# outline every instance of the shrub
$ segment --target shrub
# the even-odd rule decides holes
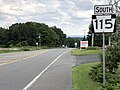
[[[9,47],[10,48],[14,47],[14,45],[12,44],[10,44]]]
[[[118,67],[120,60],[120,43],[116,43],[118,44],[114,44],[114,45],[107,48],[106,53],[106,66],[110,73],[115,72],[115,71]]]
[[[21,50],[25,51],[29,51],[32,50],[28,47],[22,47]]]
[[[111,46],[107,47],[106,54],[105,59],[106,57],[106,81],[105,85],[101,85],[103,86],[103,90],[120,90],[120,42],[119,42],[115,44],[114,44]],[[102,60],[102,53],[100,56],[101,63],[100,64],[93,67],[92,68],[89,74],[90,76],[94,81],[102,83],[103,79],[102,78],[103,75],[101,74],[103,73],[102,68],[103,63]]]
[[[106,81],[105,85],[102,85],[103,89],[108,90],[120,90],[120,71],[119,73],[120,69],[119,71],[120,67],[119,66],[119,70],[118,68],[117,70],[114,74],[108,73],[107,74],[107,83]]]
[[[22,46],[21,42],[18,43],[14,46],[18,47],[22,47]]]
[[[101,63],[97,65],[92,67],[92,68],[89,74],[93,81],[99,82],[102,83],[103,82],[102,75],[102,70]]]
[[[23,46],[28,46],[28,45],[27,41],[22,41],[21,44]]]
[[[97,50],[101,48],[99,47],[90,47],[86,48],[86,50]]]

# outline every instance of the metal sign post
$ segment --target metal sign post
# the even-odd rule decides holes
[[[105,71],[105,33],[103,31],[103,83],[104,85],[106,80]]]
[[[94,11],[95,15],[92,15],[92,21],[93,33],[102,33],[103,35],[103,83],[104,85],[106,80],[105,69],[105,61],[106,63],[105,58],[105,33],[110,33],[115,32],[116,28],[116,15],[111,13],[113,13],[113,7],[110,5],[95,5],[94,7]]]

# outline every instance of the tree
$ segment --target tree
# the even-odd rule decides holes
[[[94,33],[94,46],[98,46],[102,47],[103,40],[102,35],[103,34],[98,34]],[[89,31],[87,37],[89,47],[90,45],[91,47],[92,39],[92,34],[93,30],[92,25],[92,21],[89,26]],[[105,45],[108,45],[108,34],[105,34]]]
[[[22,46],[27,45],[32,46],[36,46],[36,42],[39,42],[39,34],[41,34],[40,40],[41,38],[41,44],[45,46],[56,47],[57,47],[61,45],[65,42],[66,38],[66,33],[65,35],[61,29],[56,27],[54,28],[49,27],[49,26],[44,23],[31,22],[27,22],[25,23],[16,23],[11,25],[8,30],[1,28],[0,29],[0,45],[13,46]]]
[[[58,42],[60,43],[58,43],[60,47],[61,46],[64,44],[65,44],[66,40],[66,33],[65,35],[61,29],[56,27],[57,26],[54,26],[50,28],[55,31],[53,32],[56,32],[57,36],[58,34],[59,40]]]
[[[112,42],[119,42],[120,38],[120,16],[117,16],[116,19],[116,32],[112,34]]]
[[[1,27],[0,30],[0,45],[4,47],[5,47],[7,42],[8,42],[8,30]]]

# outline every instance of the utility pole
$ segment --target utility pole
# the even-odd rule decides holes
[[[41,47],[41,33],[39,33],[39,47]]]
[[[91,45],[93,48],[94,44],[94,33],[92,33],[92,41]]]
[[[84,42],[86,40],[85,33],[85,29],[84,32]]]

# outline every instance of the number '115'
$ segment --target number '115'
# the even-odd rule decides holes
[[[98,25],[101,25],[99,26],[100,28],[101,29],[105,29],[103,28],[108,29],[112,28],[113,24],[112,25],[112,20],[110,19],[105,19],[105,23],[103,19],[99,20],[95,20],[96,28],[97,29],[98,29]]]

